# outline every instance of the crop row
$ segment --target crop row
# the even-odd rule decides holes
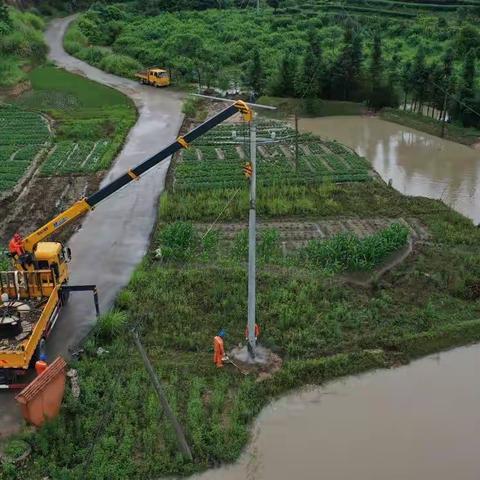
[[[343,233],[326,240],[311,240],[301,252],[301,256],[307,264],[312,264],[336,272],[360,270],[370,270],[380,263],[392,253],[405,245],[408,241],[409,231],[405,226],[394,223],[385,229],[365,238],[361,239],[353,233]]]
[[[26,172],[41,149],[50,139],[50,134],[47,123],[41,115],[31,112],[24,111],[11,106],[1,106],[0,111],[0,192],[7,191],[13,189]]]
[[[367,161],[336,142],[325,142],[313,136],[300,136],[299,158],[296,158],[294,143],[291,138],[292,130],[283,124],[276,122],[267,124],[259,125],[258,131],[263,133],[257,151],[257,181],[259,185],[289,184],[294,185],[308,185],[322,183],[326,181],[341,182],[365,181],[369,179],[369,166]],[[249,147],[237,133],[244,125],[229,124],[217,127],[204,138],[202,144],[195,143],[195,147],[185,150],[176,165],[174,188],[178,190],[191,190],[215,188],[235,188],[244,185],[246,181],[242,168],[249,158]],[[271,132],[282,132],[283,137],[277,137]]]
[[[36,113],[24,111],[13,107],[2,107],[0,110],[0,130],[2,134],[0,138],[0,145],[19,145],[42,144],[46,142],[50,139],[50,134],[46,120],[40,115]]]
[[[0,192],[7,191],[13,189],[20,179],[25,175],[33,160],[41,150],[42,145],[28,145],[20,148],[11,146],[6,147],[1,145],[0,150]]]
[[[102,158],[108,148],[109,144],[108,140],[102,140],[97,142],[87,141],[74,142],[70,141],[59,142],[54,148],[40,170],[43,175],[59,175],[73,173],[91,173],[105,168],[102,162]]]

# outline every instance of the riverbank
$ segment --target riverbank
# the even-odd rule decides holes
[[[367,109],[364,104],[355,102],[329,100],[315,99],[311,100],[294,98],[262,96],[257,99],[257,103],[276,107],[278,110],[273,112],[267,111],[261,113],[273,118],[277,118],[281,119],[296,114],[299,116],[308,117],[335,116],[336,115],[362,115],[367,113]]]
[[[415,113],[402,111],[397,109],[383,109],[380,113],[380,117],[385,120],[409,127],[435,136],[466,145],[471,146],[480,143],[480,131],[474,128],[465,128],[455,124],[449,123],[445,123],[445,129],[443,138],[442,136],[442,122],[427,116]]]
[[[349,116],[368,115],[377,116],[384,120],[395,123],[448,140],[469,146],[480,145],[480,131],[474,128],[466,128],[450,123],[445,123],[445,132],[443,138],[441,134],[443,123],[425,115],[389,108],[385,108],[376,114],[369,112],[367,107],[361,103],[336,101],[317,99],[311,101],[303,99],[262,96],[257,101],[258,103],[277,107],[277,112],[262,112],[262,114],[272,118],[286,118],[295,115],[305,118],[312,118],[330,116]]]
[[[286,217],[323,226],[323,221],[353,219],[359,225],[365,219],[415,219],[429,234],[428,242],[417,242],[410,257],[367,289],[345,284],[341,278],[314,266],[302,267],[299,263],[278,265],[279,245],[274,236],[260,237],[258,276],[258,319],[262,328],[261,343],[283,358],[282,369],[270,376],[253,372],[246,377],[227,365],[221,372],[212,364],[211,339],[221,326],[227,330],[227,348],[243,342],[246,313],[246,269],[240,237],[226,246],[216,227],[207,237],[192,221],[211,224],[234,193],[230,189],[175,191],[174,186],[161,201],[159,221],[148,254],[116,301],[117,311],[106,316],[84,344],[85,354],[74,366],[79,370],[82,392],[79,400],[67,395],[62,415],[46,428],[27,438],[35,452],[28,470],[31,479],[67,470],[70,478],[131,479],[191,473],[237,459],[249,439],[251,422],[270,400],[304,384],[320,384],[331,379],[376,368],[392,367],[429,353],[480,340],[480,316],[477,283],[480,262],[476,249],[480,234],[472,223],[440,202],[424,198],[404,196],[378,181],[298,187],[282,185],[259,188],[258,215],[282,222]],[[163,381],[171,405],[184,428],[194,456],[194,463],[179,458],[174,434],[160,410],[128,330],[137,325],[153,365]],[[247,218],[248,206],[243,191],[228,204],[221,216],[237,222]],[[98,357],[99,347],[109,352]]]
[[[391,183],[394,188],[404,194],[413,196],[420,195],[434,199],[438,199],[469,218],[477,225],[480,221],[480,213],[476,207],[480,201],[480,155],[478,151],[466,146],[384,120],[378,117],[360,116],[334,116],[315,118],[299,118],[299,132],[310,132],[325,138],[335,140],[347,145],[359,154],[369,159],[373,167],[386,183]]]

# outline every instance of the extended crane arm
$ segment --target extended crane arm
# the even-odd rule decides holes
[[[155,155],[138,165],[87,198],[78,201],[72,206],[26,237],[23,241],[23,247],[26,252],[33,253],[36,245],[60,229],[88,212],[94,208],[96,204],[107,198],[129,183],[134,180],[138,180],[140,176],[158,164],[178,151],[182,148],[187,148],[190,143],[236,113],[241,112],[246,121],[252,121],[252,111],[244,101],[237,101],[236,102],[202,124],[184,136],[179,138],[174,142]]]

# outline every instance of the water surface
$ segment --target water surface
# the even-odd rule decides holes
[[[237,464],[193,477],[191,480],[423,480],[478,480],[480,476],[480,385],[478,373],[480,369],[480,344],[428,357],[401,368],[377,371],[335,382],[285,397],[265,408],[254,427],[253,440]]]
[[[442,200],[451,207],[473,220],[476,224],[480,222],[480,152],[469,147],[449,141],[374,117],[348,116],[335,116],[299,120],[299,127],[302,132],[310,132],[330,139],[334,139],[351,147],[359,154],[370,160],[374,168],[387,183],[391,179],[394,187],[401,192],[410,195],[418,195]]]

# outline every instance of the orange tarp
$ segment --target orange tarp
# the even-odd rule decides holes
[[[66,378],[66,362],[62,357],[58,357],[44,372],[37,377],[15,397],[20,406],[23,416],[27,422],[37,426],[42,425],[46,419],[53,418],[58,415],[64,394]]]

